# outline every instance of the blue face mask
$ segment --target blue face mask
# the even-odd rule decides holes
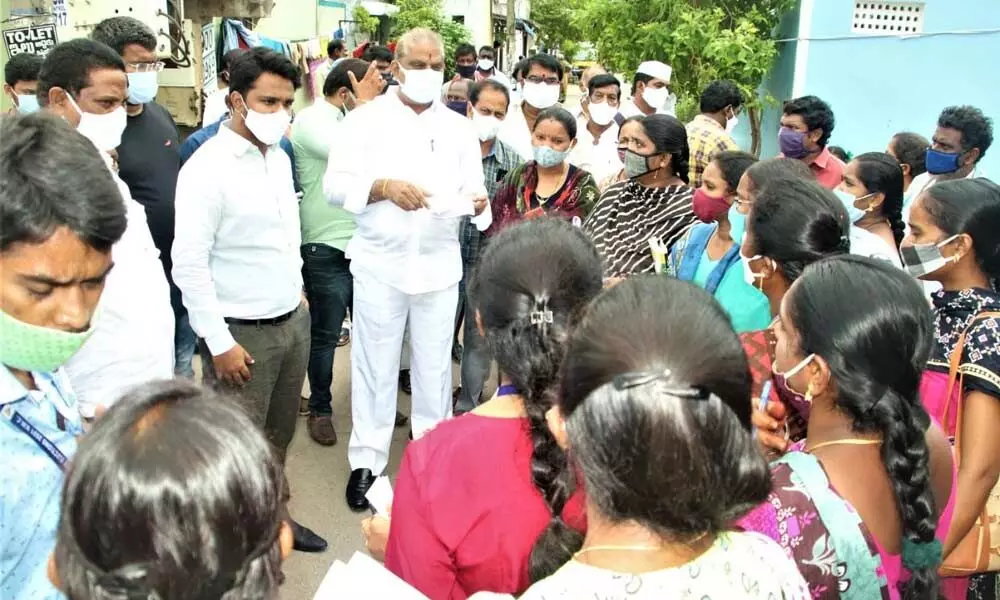
[[[449,101],[445,104],[449,109],[463,116],[467,116],[467,111],[468,103],[465,101]]]
[[[158,73],[154,71],[148,71],[146,72],[136,72],[128,73],[128,102],[131,104],[143,104],[151,102],[155,99],[158,91]]]
[[[838,189],[833,189],[834,193],[842,203],[848,214],[850,223],[855,223],[860,220],[866,215],[867,211],[856,206],[857,201],[873,196],[875,194],[869,194],[857,198],[848,192]]]
[[[728,212],[728,218],[731,226],[730,233],[731,237],[736,243],[741,244],[745,233],[746,225],[746,215],[738,211],[738,205],[734,203],[730,208]]]
[[[925,165],[928,173],[933,175],[953,173],[960,168],[959,159],[962,153],[947,153],[928,148],[925,157]]]
[[[39,102],[37,96],[33,95],[22,95],[18,94],[16,98],[17,102],[17,112],[20,114],[29,114],[34,113],[40,110]]]
[[[556,166],[565,161],[569,154],[570,150],[560,152],[548,146],[543,145],[541,146],[533,146],[533,155],[534,159],[539,166],[547,168]]]

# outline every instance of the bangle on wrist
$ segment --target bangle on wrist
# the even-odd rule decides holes
[[[382,200],[387,199],[386,192],[387,187],[389,182],[389,179],[384,179],[380,195]]]

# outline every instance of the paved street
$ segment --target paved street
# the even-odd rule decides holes
[[[288,454],[287,473],[292,490],[291,511],[294,518],[313,529],[329,541],[331,547],[323,554],[293,553],[285,566],[286,582],[282,589],[281,600],[310,600],[331,563],[336,559],[348,559],[355,551],[363,550],[364,546],[359,523],[368,513],[354,514],[347,508],[344,497],[344,488],[350,473],[347,457],[347,446],[351,429],[349,398],[350,394],[350,346],[338,349],[336,356],[333,395],[336,427],[339,439],[338,444],[328,448],[319,446],[308,437],[305,417],[300,418],[299,425]],[[406,444],[409,428],[396,429],[390,460],[390,475],[394,478]],[[404,414],[409,414],[409,396],[400,394],[399,405]],[[459,367],[455,365],[453,370],[456,387],[459,380]],[[487,391],[495,388],[495,379],[491,379],[486,386]]]

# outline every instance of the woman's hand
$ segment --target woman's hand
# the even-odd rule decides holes
[[[361,523],[362,530],[365,537],[366,548],[372,557],[384,563],[388,537],[390,528],[390,520],[388,516],[376,515],[365,519]]]
[[[758,441],[765,451],[781,454],[785,453],[789,445],[786,420],[787,414],[787,409],[783,403],[772,401],[768,401],[764,412],[755,407],[752,414],[752,424],[755,428]]]

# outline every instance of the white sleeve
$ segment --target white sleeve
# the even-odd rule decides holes
[[[471,221],[479,231],[484,231],[492,225],[492,212],[488,197],[482,163],[482,154],[478,139],[470,125],[456,132],[461,136],[460,145],[461,149],[460,162],[460,167],[462,174],[462,187],[461,192],[462,196],[468,198],[487,197],[487,206],[480,215],[471,217]]]
[[[372,121],[372,108],[350,112],[342,122],[338,137],[339,143],[331,143],[327,170],[323,182],[324,195],[332,205],[342,207],[349,212],[356,214],[363,212],[367,206],[372,187],[376,179],[370,167],[377,158],[378,154],[368,147],[366,141],[379,131],[377,123],[372,123],[372,130],[366,131],[365,123]]]
[[[213,356],[217,356],[234,347],[236,343],[230,332],[216,294],[209,263],[217,229],[220,223],[223,210],[221,192],[214,183],[222,181],[216,174],[207,172],[208,161],[194,158],[182,168],[178,176],[175,204],[175,236],[172,248],[173,269],[172,273],[175,283],[182,292],[183,303],[189,314],[191,326],[200,338],[204,338]]]

